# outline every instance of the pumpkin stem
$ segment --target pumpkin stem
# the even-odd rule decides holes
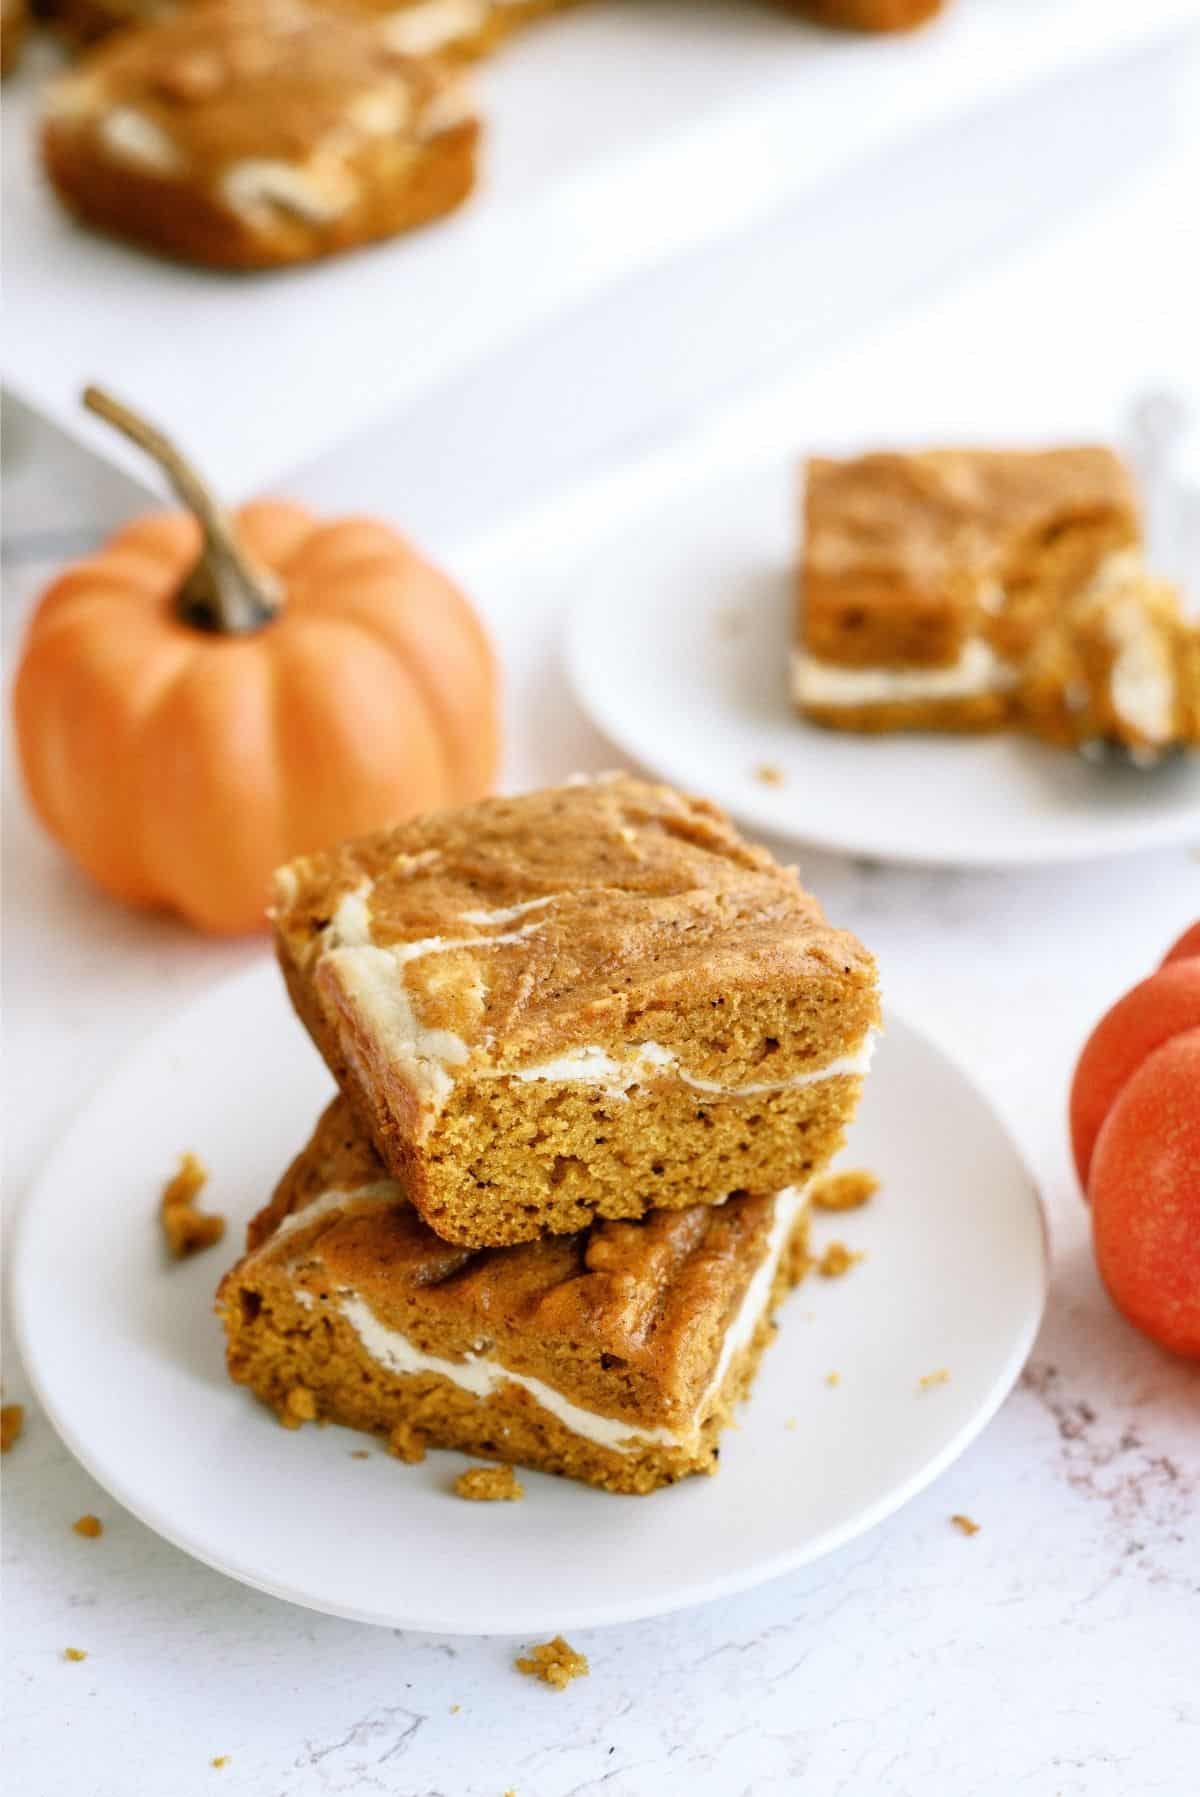
[[[82,395],[85,407],[122,432],[156,461],[180,499],[199,521],[205,538],[201,555],[181,587],[176,601],[180,618],[194,628],[233,635],[255,631],[275,617],[283,602],[283,589],[275,575],[251,560],[237,537],[232,518],[205,481],[162,433],[99,387],[88,386]]]

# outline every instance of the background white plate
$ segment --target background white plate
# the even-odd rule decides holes
[[[596,724],[628,755],[680,785],[713,797],[754,828],[840,851],[911,863],[994,866],[1061,862],[1127,852],[1200,837],[1200,755],[1144,771],[1110,762],[1097,765],[1006,733],[978,738],[929,735],[852,736],[807,726],[793,712],[787,690],[797,529],[799,446],[714,472],[709,456],[690,469],[681,462],[673,491],[660,479],[642,504],[631,503],[604,528],[598,518],[585,545],[574,544],[561,584],[577,596],[567,633],[567,665],[577,696]],[[780,770],[780,784],[766,784],[757,772],[764,767]]]
[[[244,1227],[308,1132],[329,1080],[288,1009],[274,968],[263,963],[216,989],[147,1043],[95,1094],[28,1197],[14,1261],[14,1306],[26,1365],[46,1414],[93,1475],[145,1522],[197,1557],[251,1585],[315,1608],[374,1623],[465,1633],[539,1633],[643,1617],[737,1590],[821,1555],[883,1518],[940,1472],[987,1422],[1013,1383],[1034,1338],[1044,1300],[1046,1254],[1040,1206],[1019,1156],[986,1103],[939,1052],[909,1026],[892,1019],[855,1129],[851,1157],[883,1175],[884,1192],[862,1213],[817,1219],[817,1244],[840,1236],[868,1256],[844,1281],[807,1281],[790,1300],[740,1428],[727,1434],[720,1473],[643,1499],[621,1499],[538,1474],[523,1475],[528,1496],[519,1506],[464,1505],[447,1491],[462,1457],[442,1452],[409,1469],[376,1448],[365,1462],[349,1457],[366,1439],[336,1428],[289,1433],[226,1377],[210,1294]],[[163,1264],[155,1211],[163,1178],[190,1146],[213,1170],[206,1200],[231,1218],[222,1248],[177,1268]],[[944,1367],[950,1382],[921,1392],[920,1377]]]
[[[531,327],[615,280],[771,214],[859,157],[1039,81],[1163,39],[1196,18],[1192,0],[959,0],[943,22],[910,38],[871,41],[818,30],[770,9],[728,0],[604,0],[529,32],[479,74],[487,131],[481,192],[460,215],[409,238],[320,266],[277,275],[231,277],[163,263],[75,228],[44,187],[34,144],[40,54],[6,87],[3,119],[5,315],[0,375],[17,395],[144,481],[145,460],[78,408],[83,384],[101,380],[177,433],[231,499],[243,497]]]

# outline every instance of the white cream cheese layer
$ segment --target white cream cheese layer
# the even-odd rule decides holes
[[[966,698],[1006,691],[1012,687],[1017,677],[1013,666],[999,657],[982,637],[969,638],[956,662],[944,667],[848,667],[820,660],[799,649],[792,652],[792,696],[799,706],[853,706],[866,704]]]
[[[543,926],[539,921],[512,932],[471,938],[430,938],[381,948],[370,941],[369,883],[342,897],[328,928],[320,966],[373,1034],[380,1038],[424,1104],[435,1112],[445,1104],[453,1088],[453,1070],[465,1064],[471,1052],[468,1043],[453,1030],[426,1026],[418,1016],[404,971],[412,961],[461,949],[477,950],[519,941]],[[353,1046],[343,1031],[341,1044],[349,1055]]]
[[[809,1187],[790,1188],[778,1194],[766,1251],[726,1332],[717,1365],[690,1424],[685,1429],[636,1428],[627,1421],[582,1408],[542,1380],[510,1369],[479,1354],[457,1361],[430,1354],[414,1345],[404,1334],[381,1323],[364,1299],[350,1289],[336,1294],[337,1308],[357,1335],[367,1355],[394,1375],[430,1374],[442,1377],[478,1398],[485,1398],[508,1382],[518,1385],[578,1437],[619,1452],[633,1452],[648,1444],[690,1448],[720,1396],[722,1386],[737,1355],[748,1345],[766,1312],[780,1261],[794,1228],[806,1206]]]
[[[1168,743],[1174,731],[1175,685],[1166,647],[1134,605],[1114,608],[1108,622],[1108,634],[1116,653],[1109,677],[1113,709],[1126,725],[1152,745]]]
[[[855,1051],[780,1081],[728,1084],[702,1079],[681,1068],[676,1052],[652,1040],[632,1047],[627,1054],[618,1056],[598,1046],[581,1046],[545,1061],[506,1071],[498,1070],[488,1077],[510,1077],[522,1081],[544,1081],[554,1083],[583,1083],[601,1088],[610,1097],[625,1097],[634,1086],[656,1077],[670,1076],[700,1092],[727,1097],[746,1097],[800,1088],[836,1077],[862,1077],[868,1072],[879,1032],[871,1028]]]

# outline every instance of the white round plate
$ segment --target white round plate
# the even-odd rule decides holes
[[[517,1505],[465,1505],[449,1492],[463,1457],[441,1452],[410,1468],[343,1428],[285,1430],[226,1374],[211,1294],[246,1225],[310,1130],[329,1080],[288,1009],[273,967],[263,964],[219,987],[157,1034],[109,1079],[84,1110],[30,1194],[15,1255],[14,1304],[27,1368],[46,1414],[87,1469],[144,1523],[201,1560],[265,1592],[355,1620],[465,1634],[533,1634],[631,1620],[736,1591],[830,1551],[895,1510],[959,1455],[1001,1404],[1028,1353],[1041,1315],[1047,1266],[1042,1216],[1029,1176],[1000,1123],[962,1074],[909,1025],[891,1020],[854,1131],[851,1160],[879,1171],[884,1190],[863,1212],[817,1218],[816,1242],[840,1237],[868,1256],[845,1279],[806,1281],[789,1300],[739,1429],[727,1433],[720,1472],[641,1498],[620,1498],[540,1474],[522,1474],[527,1497]],[[179,1266],[165,1263],[156,1220],[157,1195],[183,1149],[194,1149],[212,1170],[204,1201],[230,1217],[226,1243]],[[922,1391],[921,1377],[946,1368],[949,1381]]]
[[[1033,865],[1113,855],[1200,837],[1200,755],[1141,771],[1122,764],[1095,764],[1011,734],[970,737],[904,734],[865,738],[806,725],[792,709],[787,691],[798,509],[798,455],[777,456],[750,469],[683,480],[678,491],[625,516],[565,569],[562,586],[577,596],[568,627],[567,662],[575,693],[598,727],[630,757],[689,790],[707,794],[753,828],[843,852],[911,863],[988,866]],[[779,770],[777,785],[761,779],[762,768]]]

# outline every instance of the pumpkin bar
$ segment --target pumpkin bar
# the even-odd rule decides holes
[[[448,1242],[503,1245],[608,1219],[721,1202],[736,1190],[768,1195],[820,1170],[839,1146],[859,1096],[879,1015],[874,961],[852,937],[829,928],[817,903],[764,851],[747,845],[714,806],[629,777],[617,776],[440,813],[290,864],[276,878],[274,917],[279,956],[296,1009],[371,1133],[380,1156],[428,1224]]]
[[[471,58],[483,55],[522,24],[568,4],[570,0],[318,0],[321,7],[379,21],[392,48],[413,55],[434,54],[456,58]],[[57,32],[75,45],[92,43],[120,28],[157,21],[180,12],[196,0],[54,0],[52,21]]]
[[[987,729],[1011,721],[1017,710],[1020,667],[1043,629],[1067,598],[1089,583],[1108,557],[1138,545],[1139,526],[1132,486],[1119,460],[1107,449],[1082,447],[1030,452],[957,450],[870,454],[848,460],[817,458],[808,463],[792,684],[797,708],[816,724],[856,731]]]
[[[164,254],[203,264],[248,269],[310,260],[406,230],[444,214],[465,199],[474,184],[479,121],[461,76],[424,57],[399,53],[376,23],[294,0],[201,0],[176,14],[137,30],[118,33],[85,56],[50,87],[41,140],[47,172],[62,201],[86,223]]]
[[[1152,763],[1171,750],[1200,743],[1200,629],[1184,616],[1176,587],[1146,572],[1137,554],[1110,557],[1092,582],[1076,595],[1042,634],[1023,668],[1021,698],[1025,720],[1034,732],[1052,743],[1088,750],[1114,745],[1127,749],[1136,761]]]
[[[422,1442],[566,1475],[614,1491],[641,1494],[690,1474],[716,1470],[718,1436],[749,1387],[771,1332],[770,1314],[806,1269],[807,1190],[658,1212],[638,1222],[596,1222],[580,1232],[507,1248],[472,1250],[446,1243],[433,1233],[380,1163],[344,1099],[338,1098],[249,1230],[247,1255],[222,1280],[217,1301],[227,1334],[227,1369],[290,1425],[300,1418],[337,1422],[394,1440],[405,1458]]]

